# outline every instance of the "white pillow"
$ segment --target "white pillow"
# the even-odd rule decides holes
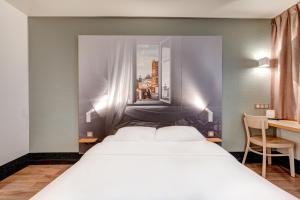
[[[199,141],[206,140],[206,138],[195,128],[191,126],[170,126],[166,127],[160,128],[156,130],[155,139],[155,140],[160,141]]]
[[[124,127],[119,129],[113,137],[112,140],[115,141],[153,141],[156,130],[156,128],[150,127],[137,126],[133,127]]]

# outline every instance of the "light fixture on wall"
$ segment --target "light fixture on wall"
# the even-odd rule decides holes
[[[86,123],[91,123],[91,115],[94,111],[94,109],[92,109],[87,112],[86,113]]]
[[[206,110],[208,114],[208,122],[213,122],[213,113],[209,108],[205,108],[205,112]]]
[[[202,110],[205,110],[208,114],[208,122],[213,122],[213,112],[208,108],[207,107],[202,98],[199,97],[195,97],[194,102],[195,106]]]
[[[262,68],[266,67],[270,67],[270,59],[268,57],[264,57],[258,60],[258,67]]]

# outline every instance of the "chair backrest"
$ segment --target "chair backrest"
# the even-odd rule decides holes
[[[248,138],[252,136],[251,135],[249,129],[250,128],[256,129],[260,129],[262,131],[262,135],[264,139],[266,136],[266,132],[265,130],[269,128],[268,125],[268,120],[266,116],[257,116],[249,115],[245,113],[244,114],[244,123]]]

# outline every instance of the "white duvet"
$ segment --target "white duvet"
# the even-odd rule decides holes
[[[137,142],[113,141],[110,137],[108,139],[92,148],[73,166],[44,189],[32,198],[32,200],[251,200],[291,200],[298,199],[272,184],[238,162],[228,153],[216,144],[207,141],[183,142]]]

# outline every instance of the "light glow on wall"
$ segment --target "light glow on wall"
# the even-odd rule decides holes
[[[264,58],[266,57],[270,58],[271,54],[270,56],[270,51],[261,49],[256,51],[253,53],[253,59],[258,60],[262,59],[260,58]]]
[[[107,107],[108,101],[108,95],[105,95],[99,99],[96,104],[94,104],[92,109],[87,112],[86,113],[86,123],[91,123],[92,118],[91,115],[93,112],[97,112],[98,113],[102,111],[103,109]]]
[[[105,95],[99,99],[96,103],[96,104],[93,105],[94,110],[97,112],[98,112],[104,109],[104,107],[105,109],[108,103],[108,95]]]
[[[206,108],[207,104],[203,99],[204,98],[198,97],[200,96],[196,96],[194,97],[194,101],[193,101],[195,106],[200,109],[203,110]]]
[[[254,67],[256,68],[252,68],[250,74],[251,72],[251,77],[254,78],[252,77],[261,78],[263,80],[269,78],[271,75],[271,69],[268,67]]]

